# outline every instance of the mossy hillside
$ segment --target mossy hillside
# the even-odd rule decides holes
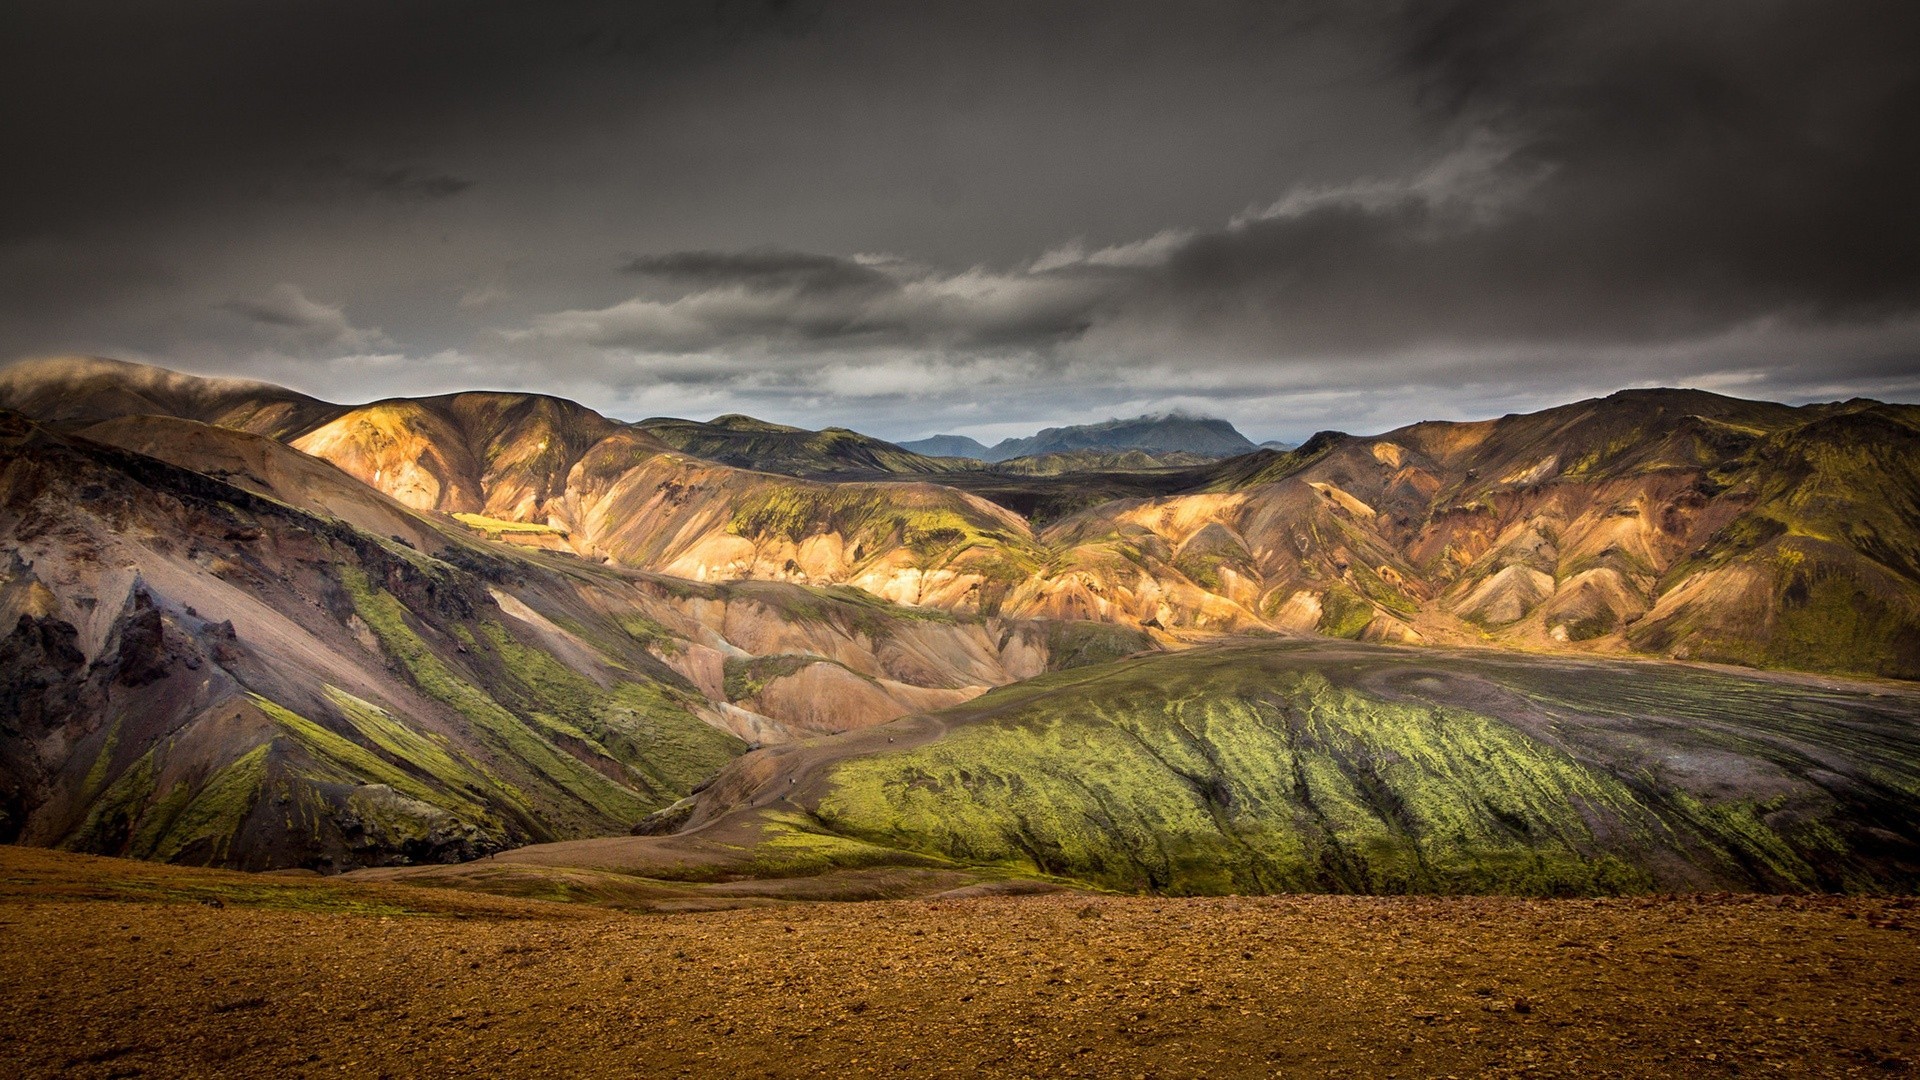
[[[1373,604],[1344,582],[1334,581],[1329,583],[1321,595],[1322,614],[1317,628],[1320,633],[1332,637],[1353,639],[1360,635],[1376,616],[1377,612]]]
[[[602,714],[605,726],[601,739],[609,753],[647,781],[649,792],[661,807],[679,799],[747,749],[745,742],[700,720],[691,710],[688,695],[652,682],[619,682],[615,684]]]
[[[817,820],[833,832],[972,864],[1017,866],[1115,888],[1168,892],[1283,891],[1610,893],[1685,886],[1858,891],[1920,886],[1920,707],[1914,700],[1751,680],[1667,664],[1564,665],[1542,660],[1412,659],[1398,650],[1272,645],[1164,655],[1037,679],[947,712],[951,732],[925,747],[849,760],[835,768]]]
[[[1605,760],[1698,859],[1763,888],[1859,891],[1920,887],[1920,729],[1914,701],[1903,695],[1753,679],[1691,666],[1609,663],[1556,665],[1483,658],[1476,665],[1538,706],[1573,752],[1588,760]],[[1716,763],[1706,776],[1674,769],[1705,755]]]
[[[669,656],[678,654],[686,649],[686,641],[663,624],[637,611],[621,611],[616,617],[617,623],[626,634],[644,647]]]
[[[324,694],[357,733],[385,754],[386,759],[399,767],[455,790],[478,794],[490,790],[494,780],[477,761],[452,747],[443,736],[422,732],[401,722],[385,710],[329,684],[323,688]]]
[[[136,858],[211,863],[225,859],[246,818],[253,812],[264,784],[269,746],[263,742],[200,778],[184,777],[159,790],[164,745],[150,750],[134,762],[94,801],[81,825],[58,845],[66,850],[118,854]]]
[[[1755,550],[1712,560],[1758,571],[1765,594],[1753,600],[1767,610],[1767,618],[1732,622],[1710,606],[1698,610],[1684,607],[1658,622],[1641,623],[1627,634],[1634,647],[1657,652],[1685,651],[1690,658],[1729,662],[1755,667],[1906,678],[1920,677],[1920,583],[1911,582],[1842,543],[1801,535],[1778,535]],[[1675,570],[1669,577],[1683,581],[1699,563]]]
[[[486,806],[488,781],[473,763],[456,759],[443,748],[399,726],[377,708],[337,691],[329,695],[346,699],[355,730],[365,736],[368,727],[381,732],[382,750],[396,756],[392,760],[272,701],[252,694],[254,704],[306,753],[313,764],[306,773],[305,779],[355,785],[382,784],[410,799],[434,806],[496,834],[503,831],[500,817]],[[407,751],[417,751],[418,757],[407,756]]]
[[[615,679],[606,688],[562,664],[544,651],[521,642],[502,624],[490,621],[480,625],[488,647],[506,662],[505,673],[522,696],[517,704],[550,734],[572,742],[577,750],[618,765],[617,778],[641,792],[655,807],[675,801],[744,750],[746,744],[700,720],[692,710],[694,696],[681,689],[647,681]]]
[[[1660,588],[1671,588],[1695,573],[1732,566],[1756,569],[1770,584],[1771,619],[1765,626],[1721,625],[1711,612],[1684,612],[1660,625],[1641,627],[1631,636],[1637,646],[1665,651],[1684,646],[1691,654],[1762,666],[1913,677],[1920,674],[1920,425],[1911,409],[1877,405],[1835,413],[1772,432],[1725,469],[1727,484],[1751,507],[1665,575]]]
[[[108,787],[94,798],[81,825],[57,845],[66,850],[86,852],[132,854],[140,845],[135,843],[136,834],[146,820],[155,790],[157,769],[154,750],[150,748],[119,774]]]
[[[755,540],[779,538],[796,543],[812,535],[840,534],[857,559],[875,556],[896,548],[908,548],[925,566],[952,561],[971,553],[968,569],[1002,581],[1021,581],[1042,562],[1040,553],[1027,541],[1007,531],[989,516],[963,513],[951,505],[926,497],[902,497],[904,492],[877,485],[798,485],[766,484],[750,492],[735,505],[729,521],[730,533]]]
[[[225,861],[245,819],[254,812],[265,782],[270,745],[261,744],[213,773],[180,805],[177,813],[156,815],[156,820],[167,819],[164,828],[144,835],[136,834],[136,856],[166,861],[182,859],[207,865]],[[189,788],[184,782],[175,789]]]
[[[1214,474],[1199,490],[1213,492],[1235,491],[1280,481],[1293,476],[1323,458],[1334,449],[1349,441],[1350,437],[1340,432],[1324,431],[1315,434],[1299,447],[1288,451],[1260,450],[1224,461],[1213,470]]]
[[[792,675],[813,664],[825,661],[819,656],[794,654],[781,654],[761,657],[729,657],[724,664],[724,690],[729,701],[736,702],[746,701],[756,697],[773,681]]]
[[[387,653],[395,659],[423,692],[454,709],[471,723],[476,737],[512,766],[507,787],[559,835],[581,835],[632,824],[657,804],[554,745],[535,718],[516,715],[480,687],[448,666],[409,622],[405,609],[393,595],[372,585],[355,567],[341,567],[341,580],[356,613],[369,625]]]
[[[828,871],[890,865],[955,866],[951,860],[821,830],[816,823],[799,814],[774,813],[763,817],[761,834],[753,845],[749,862],[750,872],[759,877],[789,877],[823,873]]]
[[[1623,785],[1500,723],[1462,710],[1381,702],[1337,688],[1311,673],[1275,673],[1235,664],[1146,665],[1138,661],[1101,669],[1098,682],[1036,691],[998,707],[995,721],[966,726],[920,750],[847,762],[833,773],[834,791],[819,806],[820,819],[837,832],[973,863],[1014,864],[1116,888],[1191,893],[1296,891],[1605,892],[1643,887],[1646,876],[1601,849],[1585,815],[1596,815],[1633,832],[1658,827]]]
[[[932,459],[841,427],[811,431],[740,416],[725,416],[708,423],[669,419],[644,420],[640,427],[684,453],[735,466],[797,476],[886,473],[924,475],[977,468],[975,464],[957,459]]]

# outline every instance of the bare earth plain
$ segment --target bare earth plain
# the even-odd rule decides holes
[[[1920,917],[1912,898],[1713,896],[1563,900],[1320,897],[1153,899],[1074,893],[866,903],[813,903],[665,915],[385,884],[207,871],[18,848],[0,848],[0,1061],[13,1076],[1133,1076],[1854,1076],[1909,1072],[1920,1059]]]

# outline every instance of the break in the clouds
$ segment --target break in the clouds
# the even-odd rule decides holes
[[[1920,392],[1920,11],[1898,2],[1554,3],[862,4],[860,3],[185,5],[121,11],[28,2],[13,9],[0,78],[10,159],[36,165],[0,176],[0,352],[93,351],[275,378],[335,397],[506,385],[568,393],[621,415],[747,411],[797,423],[843,423],[902,438],[948,428],[986,435],[1171,406],[1224,415],[1259,437],[1501,412],[1634,385],[1681,384],[1793,400]],[[89,80],[62,79],[52,57],[95,57]]]

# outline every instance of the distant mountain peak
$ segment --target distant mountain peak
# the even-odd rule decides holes
[[[939,434],[922,439],[896,443],[902,448],[919,454],[936,457],[960,457],[986,460],[984,455],[990,450],[987,446],[968,436],[945,434]]]
[[[1048,428],[1027,439],[1007,439],[990,449],[987,461],[1087,449],[1183,452],[1215,457],[1229,457],[1253,451],[1258,447],[1223,419],[1198,416],[1177,410],[1163,413],[1111,419],[1099,423]]]

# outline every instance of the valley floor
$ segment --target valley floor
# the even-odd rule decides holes
[[[1147,899],[1078,894],[853,904],[803,904],[662,916],[393,885],[227,874],[0,846],[0,1060],[21,1076],[1129,1076],[1850,1076],[1910,1070],[1920,1059],[1920,913],[1909,899],[1718,897],[1563,901],[1322,897]]]

